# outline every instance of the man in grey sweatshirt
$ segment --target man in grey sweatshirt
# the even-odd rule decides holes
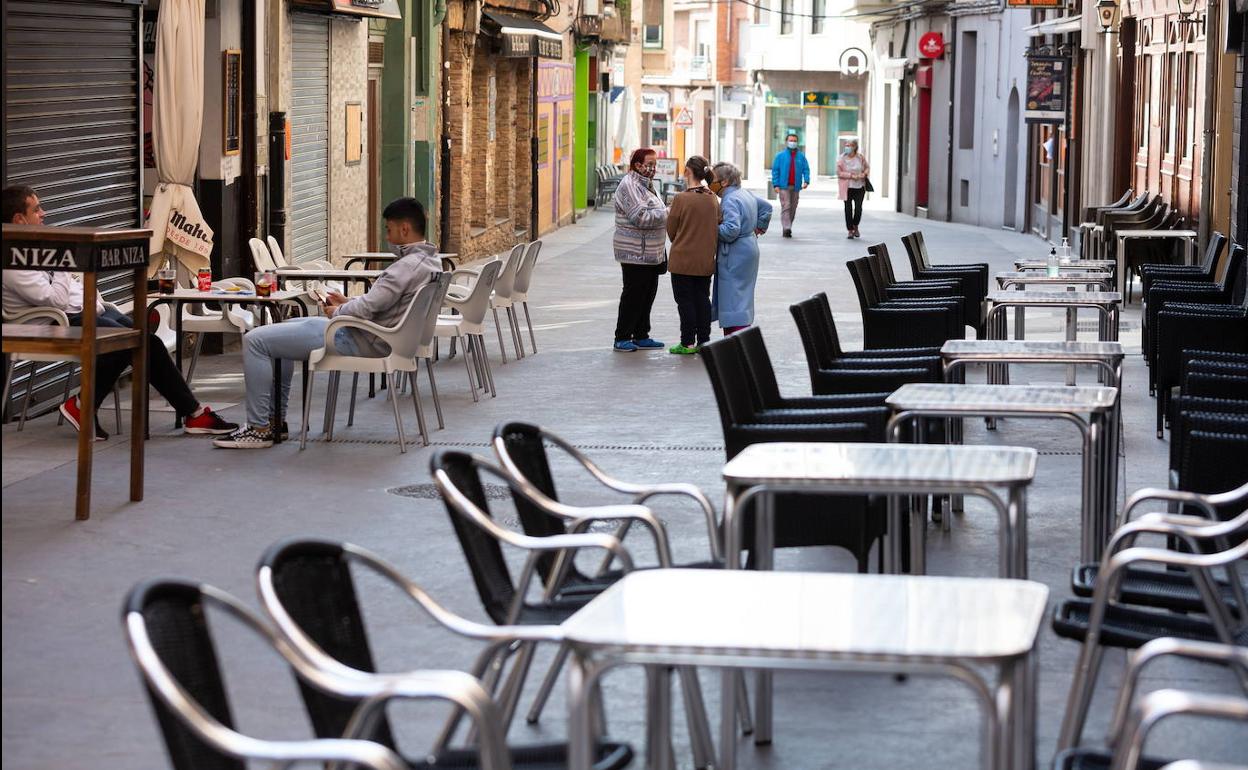
[[[351,299],[332,292],[323,305],[324,317],[301,318],[257,328],[246,335],[244,341],[244,366],[247,424],[230,435],[213,441],[218,448],[253,449],[272,447],[274,426],[269,426],[273,385],[273,359],[281,359],[283,414],[288,401],[294,362],[308,359],[312,351],[324,347],[326,328],[334,316],[352,316],[390,327],[398,322],[419,289],[439,276],[442,270],[436,247],[425,240],[426,216],[423,206],[413,198],[401,198],[389,204],[383,212],[388,242],[399,257],[378,278],[366,294]],[[384,341],[362,330],[345,328],[335,332],[333,346],[341,354],[368,357],[384,357],[390,353]]]

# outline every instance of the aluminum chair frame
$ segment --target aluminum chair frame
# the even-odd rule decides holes
[[[1230,521],[1213,523],[1194,517],[1153,514],[1126,525],[1117,532],[1106,549],[1098,573],[1086,633],[1071,686],[1058,744],[1059,750],[1073,748],[1080,743],[1104,650],[1098,641],[1110,602],[1117,600],[1122,577],[1131,564],[1148,563],[1187,570],[1200,591],[1209,618],[1221,642],[1232,645],[1245,619],[1237,623],[1217,592],[1210,569],[1232,566],[1236,560],[1248,557],[1248,538],[1231,548],[1222,551],[1188,554],[1133,545],[1135,535],[1144,532],[1175,535],[1194,545],[1196,539],[1216,539],[1248,528],[1248,511]],[[1241,682],[1248,691],[1248,672],[1242,672]]]
[[[1124,726],[1124,739],[1115,753],[1111,770],[1137,770],[1143,755],[1143,747],[1148,735],[1157,724],[1170,717],[1184,715],[1205,717],[1243,723],[1248,721],[1248,698],[1191,692],[1173,689],[1162,689],[1148,693],[1139,699]]]
[[[490,307],[492,311],[500,348],[501,357],[504,364],[508,362],[497,309],[503,308],[508,319],[516,360],[526,356],[520,336],[519,319],[515,312],[513,296],[517,272],[523,265],[525,254],[525,243],[515,245],[503,261],[504,265],[499,275],[490,298]],[[453,275],[475,276],[479,274],[479,268],[463,267],[455,270]],[[460,298],[459,285],[451,284],[450,296]]]
[[[393,751],[377,743],[351,738],[290,741],[259,740],[243,734],[219,722],[190,695],[165,666],[150,637],[143,612],[134,605],[144,591],[161,584],[143,583],[132,590],[122,617],[128,647],[152,698],[164,705],[184,727],[215,751],[238,759],[274,762],[283,767],[298,761],[329,762],[334,769],[346,763],[378,770],[406,770],[407,766]],[[314,666],[267,623],[230,594],[209,585],[172,581],[197,591],[201,602],[218,608],[267,641],[304,681],[327,692],[371,698],[381,702],[393,698],[434,698],[464,701],[485,721],[482,733],[502,741],[489,699],[470,675],[462,672],[425,672],[405,678],[390,677],[379,685],[359,678],[340,677]],[[509,770],[510,764],[504,753],[500,761],[488,766],[496,770]]]

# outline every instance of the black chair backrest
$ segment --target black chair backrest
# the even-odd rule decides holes
[[[376,672],[375,666],[349,564],[339,544],[325,541],[301,540],[274,544],[265,553],[260,563],[271,568],[274,589],[285,611],[299,627],[323,652],[345,665],[360,671]],[[299,680],[299,687],[316,736],[323,738],[341,738],[360,700],[332,696]],[[392,748],[395,744],[388,720],[382,715],[367,738]]]
[[[770,408],[780,403],[782,398],[773,366],[765,344],[761,329],[757,326],[751,326],[729,337],[736,339],[747,367],[753,387],[754,407],[758,409]]]
[[[1216,279],[1216,283],[1223,289],[1230,289],[1233,293],[1244,259],[1244,248],[1231,248],[1221,265],[1221,269]]]
[[[818,375],[817,371],[822,368],[819,363],[819,355],[810,322],[805,311],[806,304],[811,300],[805,300],[790,306],[791,314],[798,329],[799,335],[802,342],[810,376],[813,384]]]
[[[198,585],[187,581],[164,580],[146,582],[137,586],[128,594],[123,610],[125,614],[137,613],[142,616],[145,630],[163,665],[191,698],[220,724],[233,729],[233,720],[222,674]],[[149,697],[165,741],[172,767],[176,770],[246,770],[246,763],[212,749],[186,727],[149,687]]]
[[[922,231],[916,231],[902,236],[902,241],[913,269],[917,272],[919,268],[926,269],[931,267],[930,259],[926,247]]]
[[[486,612],[494,622],[501,624],[506,622],[508,612],[516,593],[516,588],[499,542],[492,536],[458,513],[451,501],[445,500],[447,512],[466,558],[480,599]],[[449,450],[439,450],[431,457],[430,466],[432,472],[443,472],[453,486],[486,515],[490,515],[483,484],[476,463],[478,458],[468,452]]]
[[[835,339],[834,333],[829,333],[830,325],[824,313],[827,309],[826,296],[821,293],[791,306],[791,311],[796,321],[806,354],[808,364],[813,378],[815,370],[830,368],[836,358],[840,357],[839,341]]]
[[[741,350],[733,335],[699,347],[699,354],[707,370],[720,414],[722,426],[726,431],[733,426],[753,423],[756,412],[747,369]]]
[[[881,300],[881,290],[877,284],[868,258],[863,257],[848,261],[847,266],[853,280],[865,321],[865,315],[867,310],[879,304]]]
[[[540,427],[526,422],[512,421],[499,424],[494,431],[494,438],[502,441],[509,458],[528,482],[534,486],[544,495],[552,500],[558,500],[555,484]],[[511,493],[524,533],[536,537],[544,537],[566,533],[566,527],[562,519],[549,513],[536,505],[527,497],[519,493],[513,488]],[[543,581],[548,583],[553,576],[553,569],[557,555],[551,551],[538,556],[537,568]]]
[[[1229,285],[1231,296],[1231,304],[1236,305],[1243,303],[1248,297],[1248,252],[1242,244],[1232,244],[1229,260],[1238,263],[1238,269],[1230,276]]]
[[[878,283],[882,286],[890,286],[898,283],[891,262],[887,245],[881,242],[868,247],[868,251],[873,259],[873,267]]]
[[[1201,270],[1208,275],[1212,276],[1216,265],[1220,257],[1222,251],[1227,241],[1227,237],[1220,232],[1214,231],[1210,236],[1205,253],[1200,264]]]

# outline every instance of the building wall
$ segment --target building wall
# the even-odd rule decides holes
[[[1243,244],[1248,244],[1248,148],[1244,147],[1248,136],[1245,126],[1248,121],[1248,103],[1244,98],[1245,72],[1245,50],[1248,46],[1248,13],[1242,13],[1239,18],[1242,25],[1241,46],[1240,52],[1235,58],[1235,83],[1233,109],[1232,170],[1231,183],[1232,197],[1230,230],[1234,241]]]
[[[367,57],[368,25],[362,21],[334,18],[330,24],[330,73],[329,118],[330,210],[329,251],[332,259],[337,259],[346,254],[368,250],[368,161],[366,140],[361,160],[348,165],[346,161],[346,107],[348,103],[358,104],[365,113],[360,137],[365,140],[368,134],[367,115]]]

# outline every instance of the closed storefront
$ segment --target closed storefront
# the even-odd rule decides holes
[[[290,234],[290,257],[299,262],[329,258],[329,153],[330,23],[328,18],[294,13],[291,23],[292,63],[292,87],[290,117],[291,163]]]
[[[131,2],[48,0],[33,2],[6,0],[3,4],[4,153],[3,185],[28,185],[35,188],[47,213],[47,224],[99,227],[133,227],[141,222],[141,96],[139,75],[141,7]],[[48,364],[35,374],[34,400],[59,394],[71,369],[64,364]],[[125,300],[129,275],[105,276],[100,288],[111,301]],[[15,381],[13,393],[24,394],[26,366]]]

